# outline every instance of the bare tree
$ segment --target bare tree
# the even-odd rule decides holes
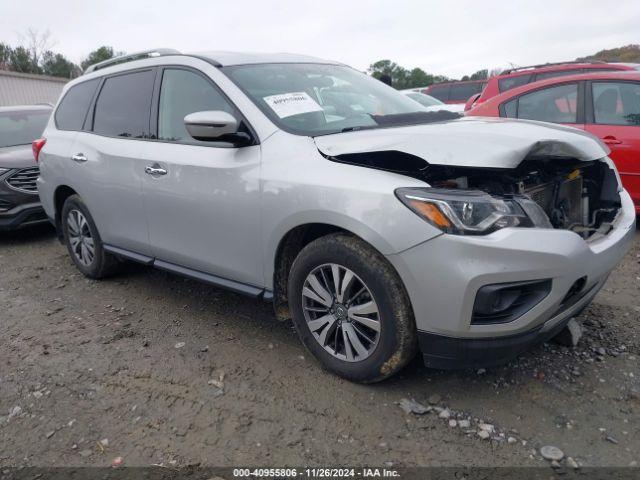
[[[52,41],[50,32],[48,29],[43,32],[29,27],[24,34],[18,34],[22,44],[26,47],[30,54],[34,66],[40,66],[44,52],[51,50],[56,43]]]

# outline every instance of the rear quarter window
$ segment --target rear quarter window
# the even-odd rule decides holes
[[[81,130],[92,99],[99,83],[99,79],[93,79],[73,86],[66,92],[57,109],[54,117],[57,128],[63,130]]]

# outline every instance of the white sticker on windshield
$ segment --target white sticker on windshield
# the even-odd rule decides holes
[[[280,118],[284,118],[300,114],[319,111],[323,111],[322,107],[305,92],[294,92],[292,93],[288,93],[263,97],[264,100],[270,107]]]

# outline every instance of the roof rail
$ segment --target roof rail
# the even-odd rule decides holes
[[[510,68],[503,71],[499,74],[502,75],[532,69],[547,67],[564,65],[577,64],[597,64],[610,63],[605,61],[593,60],[583,60],[581,61],[568,61],[542,64]]]
[[[97,70],[121,63],[147,58],[168,55],[178,55],[182,53],[174,49],[162,48],[157,49],[146,50],[116,57],[109,59],[90,65],[84,70],[83,75]]]

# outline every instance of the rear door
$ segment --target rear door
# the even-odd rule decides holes
[[[197,111],[223,110],[233,115],[246,127],[246,121],[210,78],[198,71],[187,67],[166,67],[159,74],[153,117],[157,139],[145,153],[145,165],[155,169],[144,175],[143,188],[152,250],[160,267],[176,271],[177,266],[255,286],[263,285],[262,259],[260,241],[260,144],[238,148],[228,142],[214,141],[207,142],[194,140],[187,132],[184,123],[184,116]]]
[[[612,81],[590,81],[587,90],[587,121],[586,130],[601,138],[611,149],[611,157],[618,169],[624,186],[629,192],[634,200],[636,209],[640,209],[640,82],[616,80]]]
[[[78,133],[72,150],[71,161],[75,185],[93,216],[104,243],[144,254],[149,254],[148,232],[142,196],[142,178],[144,171],[143,153],[150,142],[150,112],[156,68],[147,68],[109,76],[102,80],[94,107],[89,111],[87,129]]]
[[[534,120],[555,123],[559,123],[579,128],[584,129],[584,87],[583,82],[571,82],[537,89],[514,98],[500,105],[500,115],[504,117]]]

